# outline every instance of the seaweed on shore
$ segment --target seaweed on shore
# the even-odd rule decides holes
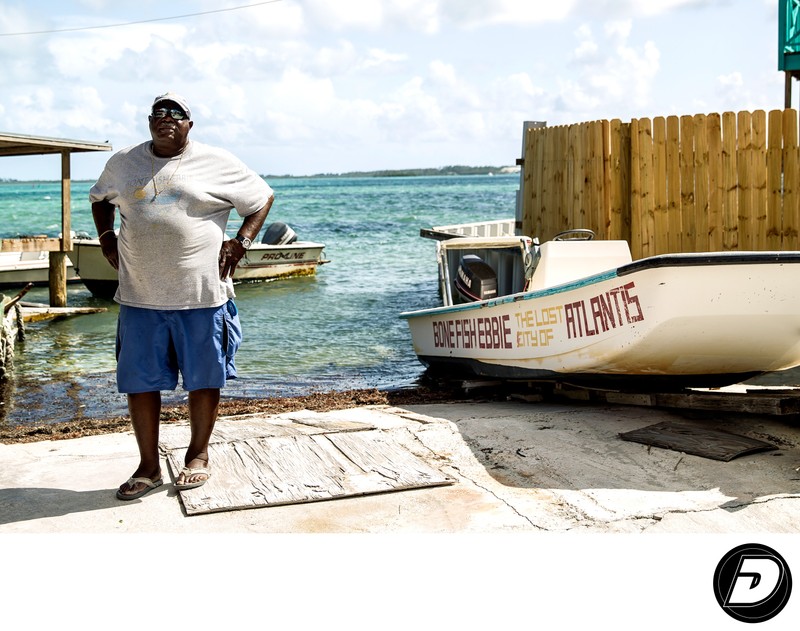
[[[277,414],[299,410],[326,411],[372,405],[405,405],[452,401],[461,398],[456,392],[448,389],[415,388],[410,390],[380,391],[375,389],[322,392],[296,397],[277,397],[258,399],[224,399],[220,402],[219,417],[225,417],[255,414]],[[91,419],[84,418],[59,423],[0,427],[0,443],[5,444],[23,443],[47,440],[61,440],[87,436],[130,431],[130,422],[127,416]],[[188,420],[188,411],[185,405],[164,406],[161,415],[161,423],[171,423]]]

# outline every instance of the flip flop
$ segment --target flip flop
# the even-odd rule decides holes
[[[176,482],[173,486],[179,490],[185,490],[199,487],[205,484],[210,477],[210,473],[208,467],[194,468],[183,467],[178,476],[183,475],[185,479],[191,476],[200,474],[207,476],[203,479],[195,482],[180,484]]]
[[[126,501],[137,499],[162,485],[164,481],[160,478],[155,481],[145,477],[132,477],[127,480],[126,484],[132,488],[135,484],[140,483],[144,484],[145,488],[138,492],[133,494],[123,494],[120,489],[117,490],[116,497],[121,500]]]

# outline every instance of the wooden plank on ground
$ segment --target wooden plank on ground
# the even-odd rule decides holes
[[[700,426],[680,421],[665,421],[653,425],[620,434],[621,439],[657,447],[727,462],[741,456],[766,451],[777,450],[776,446],[765,441],[713,428]]]
[[[264,437],[212,443],[208,449],[212,464],[211,477],[204,486],[180,492],[181,499],[188,515],[328,500],[386,492],[453,484],[454,480],[411,451],[410,444],[417,440],[407,428],[392,430],[369,430],[358,432],[337,432],[306,435]],[[175,477],[182,466],[185,448],[169,450],[167,457]]]
[[[783,416],[800,414],[800,389],[792,389],[750,388],[742,391],[720,390],[690,389],[679,392],[653,392],[649,393],[597,390],[589,388],[573,388],[563,386],[552,391],[553,398],[581,401],[608,403],[613,404],[723,412]]]
[[[305,419],[296,420],[290,416],[271,416],[267,418],[262,414],[258,414],[217,422],[211,439],[212,443],[226,442],[256,438],[304,435],[341,431],[359,431],[375,429],[372,424],[339,419],[324,418],[315,423]],[[185,448],[189,445],[190,431],[188,423],[176,424],[167,423],[161,425],[160,436],[160,445],[163,450]],[[290,413],[300,416],[302,412]]]

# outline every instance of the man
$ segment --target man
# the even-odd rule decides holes
[[[139,498],[162,484],[158,444],[161,391],[176,389],[179,371],[187,391],[191,433],[184,466],[174,482],[179,490],[201,486],[210,477],[208,446],[218,412],[221,388],[228,378],[236,378],[234,355],[242,339],[231,278],[240,260],[261,229],[275,196],[264,180],[227,151],[188,139],[193,122],[187,101],[175,93],[166,93],[154,99],[148,123],[152,140],[121,150],[110,158],[96,184],[89,190],[93,216],[104,256],[118,272],[119,286],[114,299],[120,304],[116,341],[118,390],[127,394],[131,420],[140,453],[140,465],[116,493],[121,501]],[[225,240],[225,230],[232,207],[244,220],[235,238]],[[120,215],[119,234],[114,231],[116,208]]]

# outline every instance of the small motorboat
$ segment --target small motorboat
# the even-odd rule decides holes
[[[22,287],[32,283],[36,286],[47,286],[49,282],[49,251],[0,251],[0,288],[7,288]],[[80,281],[68,257],[66,264],[67,282],[76,282]]]
[[[234,283],[267,281],[294,277],[314,275],[318,267],[328,261],[323,260],[324,244],[307,241],[299,241],[294,230],[282,222],[275,222],[267,226],[260,243],[254,242],[238,265],[233,277]],[[117,273],[103,256],[99,239],[78,239],[73,240],[73,251],[70,256],[80,279],[94,296],[112,300],[118,285]]]
[[[800,252],[721,252],[659,255],[633,261],[626,240],[596,240],[590,230],[569,230],[542,244],[526,236],[472,236],[477,230],[457,230],[451,226],[421,231],[422,235],[436,239],[441,306],[400,314],[408,323],[416,355],[434,374],[567,382],[579,385],[675,388],[722,386],[737,383],[762,373],[784,370],[800,364]]]

